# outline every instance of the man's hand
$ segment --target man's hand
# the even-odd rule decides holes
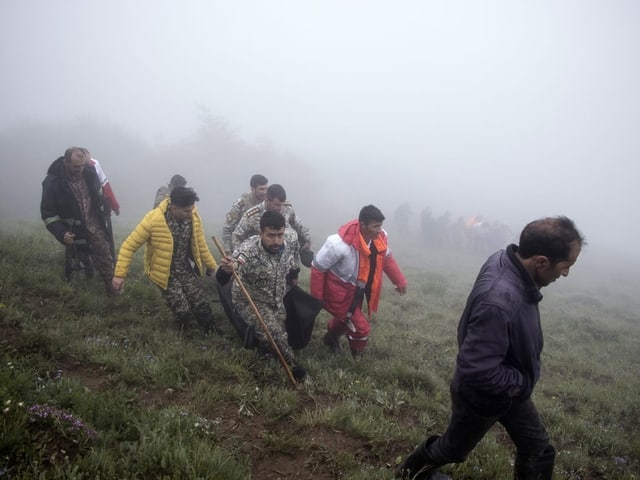
[[[76,235],[70,232],[66,232],[63,237],[63,243],[66,245],[72,245],[74,241]]]
[[[401,295],[405,295],[407,291],[407,287],[406,285],[401,287],[396,287],[395,290]]]
[[[222,258],[221,258],[219,263],[222,270],[228,273],[233,273],[234,269],[234,261],[231,257],[226,256]]]
[[[121,293],[125,283],[125,278],[121,277],[113,277],[112,282],[112,286],[115,291],[119,293]]]

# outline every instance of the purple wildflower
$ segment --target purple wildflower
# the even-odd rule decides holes
[[[31,417],[31,422],[44,421],[49,420],[60,425],[64,431],[68,429],[70,432],[85,435],[87,438],[92,439],[96,438],[97,434],[94,430],[77,417],[71,414],[58,409],[50,405],[46,405],[37,404],[32,406],[28,409],[28,412]]]

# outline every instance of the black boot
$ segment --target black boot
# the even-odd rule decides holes
[[[191,315],[188,313],[184,313],[182,314],[178,314],[174,316],[175,321],[174,325],[178,330],[183,331],[187,328],[191,320]]]
[[[528,456],[517,454],[514,469],[514,480],[551,480],[552,476],[556,451],[554,447],[549,445],[540,456]]]
[[[438,435],[429,437],[424,441],[396,468],[395,474],[397,480],[450,480],[450,477],[439,472],[436,470],[442,465],[432,461],[427,452],[428,446],[438,439]]]
[[[292,368],[292,374],[294,378],[297,382],[304,382],[305,379],[307,375],[307,372],[305,368],[298,365],[294,365]]]
[[[338,353],[341,349],[339,341],[339,337],[334,335],[334,333],[329,330],[326,333],[323,338],[323,343],[334,353]]]
[[[220,335],[222,333],[215,323],[214,314],[210,311],[204,311],[196,312],[196,318],[198,323],[205,332],[205,333],[209,333],[214,332]]]

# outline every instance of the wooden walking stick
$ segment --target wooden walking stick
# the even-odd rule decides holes
[[[233,267],[232,274],[233,276],[249,303],[271,345],[272,349],[276,352],[277,356],[289,379],[294,386],[298,384],[291,371],[279,348],[271,335],[267,325],[257,308],[249,293],[246,289],[234,268]],[[217,240],[215,236],[211,236],[214,242],[223,257],[228,258],[228,256]]]

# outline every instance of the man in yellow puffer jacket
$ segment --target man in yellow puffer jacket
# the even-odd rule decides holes
[[[116,291],[121,292],[124,286],[126,276],[135,253],[144,243],[145,247],[144,267],[146,275],[159,287],[167,305],[183,326],[187,323],[192,312],[205,331],[217,330],[211,308],[205,297],[198,279],[206,270],[208,276],[216,269],[217,264],[207,245],[200,217],[195,208],[195,202],[199,200],[197,195],[191,188],[176,187],[168,198],[147,214],[123,243],[120,249],[114,273],[113,286]]]

